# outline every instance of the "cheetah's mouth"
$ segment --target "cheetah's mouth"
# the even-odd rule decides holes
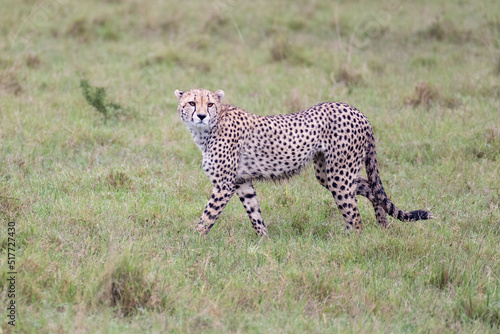
[[[202,120],[193,120],[192,123],[193,125],[203,127],[203,126],[207,126],[208,125],[208,121]]]

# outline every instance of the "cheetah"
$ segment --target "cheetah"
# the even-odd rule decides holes
[[[235,192],[244,206],[257,235],[267,236],[268,232],[263,220],[253,182],[263,180],[279,181],[296,175],[313,161],[316,178],[333,196],[335,202],[343,217],[346,230],[361,233],[362,224],[357,205],[356,195],[367,197],[374,207],[377,223],[383,227],[387,226],[386,213],[400,220],[409,222],[434,218],[430,212],[422,210],[408,212],[398,209],[387,196],[381,182],[377,165],[374,136],[371,126],[365,115],[353,107],[343,103],[333,102],[320,103],[306,110],[290,114],[267,116],[258,116],[235,106],[221,103],[225,93],[221,90],[213,92],[203,89],[195,89],[185,92],[174,90],[178,100],[178,113],[192,135],[203,156],[202,166],[213,185],[212,194],[196,228],[202,235],[208,233]],[[367,178],[358,175],[364,162]]]

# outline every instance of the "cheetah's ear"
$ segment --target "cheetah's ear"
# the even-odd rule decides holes
[[[174,90],[176,91],[174,92],[178,99],[179,100],[180,100],[182,96],[184,93],[184,92],[178,90]]]
[[[214,92],[215,96],[218,98],[219,102],[221,101],[225,94],[223,90],[216,90],[218,91]]]

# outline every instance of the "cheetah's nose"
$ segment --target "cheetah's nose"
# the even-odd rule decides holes
[[[203,114],[197,114],[197,116],[201,121],[205,118],[206,118],[207,115]]]

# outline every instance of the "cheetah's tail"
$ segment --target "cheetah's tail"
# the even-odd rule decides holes
[[[365,165],[369,184],[375,198],[375,202],[383,207],[387,214],[401,221],[411,222],[419,220],[425,220],[432,219],[435,217],[429,212],[424,210],[406,211],[397,208],[388,197],[383,187],[377,166],[378,166],[376,157],[375,142],[373,137],[373,133],[371,133],[366,145],[366,152]]]

